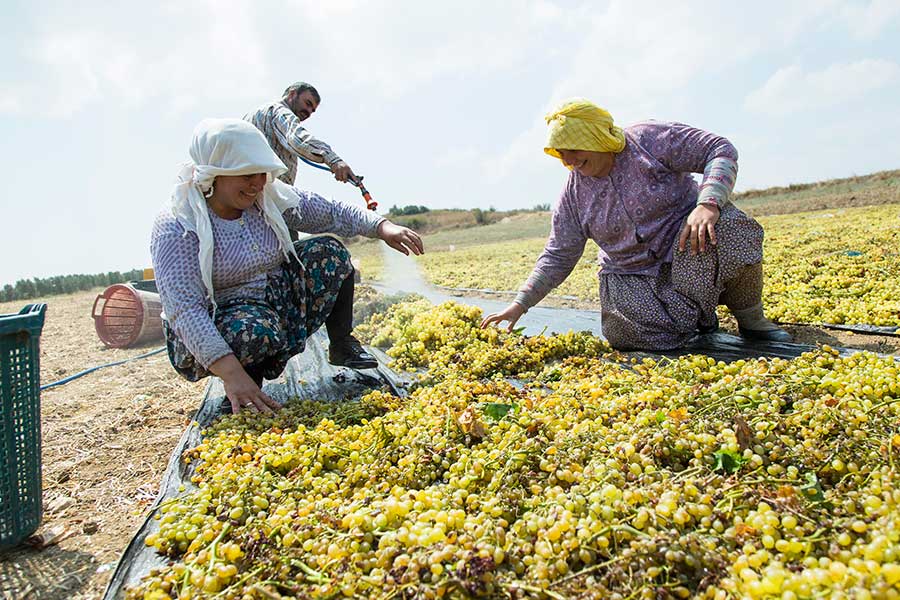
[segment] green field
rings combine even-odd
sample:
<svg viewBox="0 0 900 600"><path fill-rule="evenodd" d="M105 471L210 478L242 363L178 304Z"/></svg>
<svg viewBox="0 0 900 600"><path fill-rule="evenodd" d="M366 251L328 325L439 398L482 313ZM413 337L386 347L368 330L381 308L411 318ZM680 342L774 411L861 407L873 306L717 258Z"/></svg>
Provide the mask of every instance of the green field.
<svg viewBox="0 0 900 600"><path fill-rule="evenodd" d="M751 190L735 195L735 203L751 215L771 215L831 208L888 204L900 202L900 170L878 172L870 175L812 183L769 188L764 190Z"/></svg>

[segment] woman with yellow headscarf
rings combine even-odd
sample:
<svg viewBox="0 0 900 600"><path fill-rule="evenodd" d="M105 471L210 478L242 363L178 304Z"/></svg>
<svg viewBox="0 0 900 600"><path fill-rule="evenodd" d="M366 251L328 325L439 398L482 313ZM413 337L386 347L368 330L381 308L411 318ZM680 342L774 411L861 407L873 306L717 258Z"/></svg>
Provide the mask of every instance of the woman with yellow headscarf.
<svg viewBox="0 0 900 600"><path fill-rule="evenodd" d="M554 207L550 237L532 272L513 302L502 311L485 316L483 326L508 320L510 330L520 317L567 277L580 259L588 238L599 244L601 321L604 335L614 348L657 351L678 348L698 334L717 330L716 306L724 303L736 317L741 335L752 340L788 341L790 336L764 317L762 306L762 227L729 202L737 171L737 150L723 137L678 123L647 121L623 129L616 126L610 113L586 99L569 99L545 117L549 128L545 151L571 170L559 201ZM703 173L699 187L691 173Z"/></svg>

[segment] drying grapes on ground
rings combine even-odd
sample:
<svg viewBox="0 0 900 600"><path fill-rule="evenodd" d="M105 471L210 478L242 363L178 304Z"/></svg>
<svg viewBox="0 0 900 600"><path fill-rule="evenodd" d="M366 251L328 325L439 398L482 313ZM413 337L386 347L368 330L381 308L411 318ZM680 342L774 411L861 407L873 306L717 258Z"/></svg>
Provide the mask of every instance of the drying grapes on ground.
<svg viewBox="0 0 900 600"><path fill-rule="evenodd" d="M792 360L763 358L724 363L699 354L676 359L635 359L610 351L604 342L585 334L525 337L479 326L479 310L450 303L435 307L422 301L395 305L357 330L369 340L388 347L396 368L419 369L418 381L405 399L374 391L355 403L323 403L299 398L273 417L242 414L219 419L183 460L196 463L195 489L167 502L159 512L160 528L146 542L173 560L127 593L129 598L261 599L280 598L716 598L897 597L900 580L900 496L895 465L900 449L900 371L894 359L863 352L846 358L826 346Z"/></svg>

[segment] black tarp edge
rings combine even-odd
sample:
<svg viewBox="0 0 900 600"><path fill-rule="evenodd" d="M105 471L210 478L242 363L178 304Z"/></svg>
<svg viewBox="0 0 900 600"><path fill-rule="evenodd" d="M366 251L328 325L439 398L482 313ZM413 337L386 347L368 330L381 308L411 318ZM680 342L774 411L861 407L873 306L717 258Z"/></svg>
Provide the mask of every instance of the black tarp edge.
<svg viewBox="0 0 900 600"><path fill-rule="evenodd" d="M893 326L883 326L864 324L836 324L820 322L809 323L778 321L780 325L811 327L817 327L840 330L869 335L882 335L894 337L900 337L900 324ZM515 297L517 291L503 290L495 290L476 288L465 288L434 285L437 290L451 294L458 293L480 294L484 296L500 296ZM586 301L578 296L570 295L554 295L549 297L560 300L577 301Z"/></svg>
<svg viewBox="0 0 900 600"><path fill-rule="evenodd" d="M900 337L900 325L896 326L881 326L861 324L856 324L848 325L842 324L820 323L815 324L788 322L778 322L783 325L798 326L809 326L820 327L830 329L847 331L867 335L881 335L895 337Z"/></svg>

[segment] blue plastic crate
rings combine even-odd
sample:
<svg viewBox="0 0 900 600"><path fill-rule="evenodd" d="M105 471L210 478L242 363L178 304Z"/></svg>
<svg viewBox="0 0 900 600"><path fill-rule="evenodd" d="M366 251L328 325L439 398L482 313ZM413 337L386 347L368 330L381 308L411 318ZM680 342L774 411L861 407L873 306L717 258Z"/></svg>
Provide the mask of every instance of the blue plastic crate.
<svg viewBox="0 0 900 600"><path fill-rule="evenodd" d="M45 318L46 304L31 304L17 314L0 316L0 550L13 547L32 534L40 524L42 508L40 406L40 337Z"/></svg>

